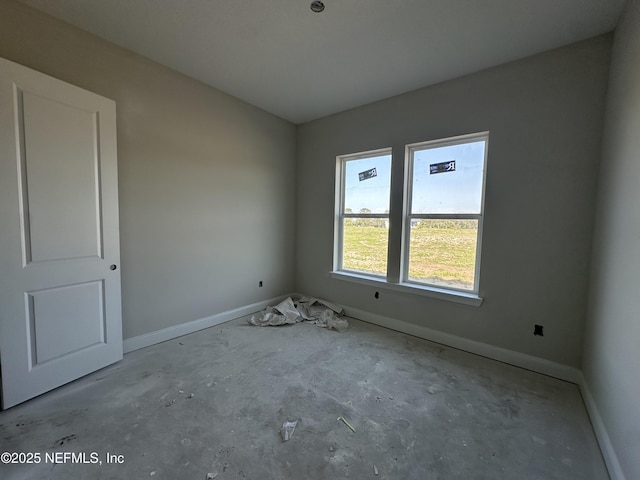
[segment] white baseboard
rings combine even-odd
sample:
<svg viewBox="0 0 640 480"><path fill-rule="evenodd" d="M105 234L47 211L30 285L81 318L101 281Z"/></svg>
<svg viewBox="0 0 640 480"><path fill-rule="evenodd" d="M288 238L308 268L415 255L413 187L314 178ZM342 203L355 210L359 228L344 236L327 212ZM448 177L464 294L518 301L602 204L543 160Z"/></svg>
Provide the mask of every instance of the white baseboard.
<svg viewBox="0 0 640 480"><path fill-rule="evenodd" d="M588 413L602 454L610 476L612 480L625 480L625 476L622 470L616 454L598 408L582 373L580 371L578 383Z"/></svg>
<svg viewBox="0 0 640 480"><path fill-rule="evenodd" d="M182 336L232 320L243 316L258 312L269 306L276 305L292 294L269 299L234 309L219 313L214 315L173 326L145 334L125 339L123 342L123 351L125 354L143 348Z"/></svg>
<svg viewBox="0 0 640 480"><path fill-rule="evenodd" d="M496 360L577 384L580 377L580 369L568 366L530 355L472 340L435 330L422 326L365 311L345 306L345 315L367 322L421 338Z"/></svg>

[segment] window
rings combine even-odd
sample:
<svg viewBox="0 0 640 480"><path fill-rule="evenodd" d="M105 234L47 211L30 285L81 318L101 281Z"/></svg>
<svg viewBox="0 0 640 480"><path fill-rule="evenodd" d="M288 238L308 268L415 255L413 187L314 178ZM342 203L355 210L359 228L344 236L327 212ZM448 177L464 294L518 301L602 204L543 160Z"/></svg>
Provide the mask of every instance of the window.
<svg viewBox="0 0 640 480"><path fill-rule="evenodd" d="M338 218L338 247L335 269L340 270L385 277L387 273L387 268L391 166L391 149L386 149L353 155L339 157L338 166L337 204Z"/></svg>
<svg viewBox="0 0 640 480"><path fill-rule="evenodd" d="M404 180L401 191L393 192L391 181L391 149L340 156L337 160L336 207L336 240L334 256L334 277L377 285L383 282L389 287L444 298L476 304L478 289L488 132L407 145L405 149ZM390 197L403 199L402 206L398 201L397 213L390 212ZM394 187L400 190L400 182L393 182ZM394 241L397 248L390 248Z"/></svg>
<svg viewBox="0 0 640 480"><path fill-rule="evenodd" d="M482 221L485 161L488 135L482 134L416 144L407 146L405 198L403 281L477 293L479 266L479 244Z"/></svg>

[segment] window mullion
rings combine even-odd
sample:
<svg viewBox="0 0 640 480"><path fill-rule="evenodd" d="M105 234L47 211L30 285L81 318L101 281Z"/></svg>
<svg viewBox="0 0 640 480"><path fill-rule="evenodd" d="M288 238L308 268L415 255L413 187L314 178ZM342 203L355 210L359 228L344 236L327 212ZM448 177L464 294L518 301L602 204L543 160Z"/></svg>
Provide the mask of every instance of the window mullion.
<svg viewBox="0 0 640 480"><path fill-rule="evenodd" d="M387 282L392 283L397 283L401 282L402 276L402 238L404 198L404 147L394 147L392 155L391 178L390 206L389 223L389 239L387 263Z"/></svg>

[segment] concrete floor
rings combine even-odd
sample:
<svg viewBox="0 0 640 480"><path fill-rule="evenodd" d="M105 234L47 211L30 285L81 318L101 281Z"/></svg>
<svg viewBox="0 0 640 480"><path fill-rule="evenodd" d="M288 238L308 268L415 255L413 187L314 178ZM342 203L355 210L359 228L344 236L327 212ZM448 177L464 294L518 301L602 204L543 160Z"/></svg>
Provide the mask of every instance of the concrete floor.
<svg viewBox="0 0 640 480"><path fill-rule="evenodd" d="M303 324L281 327L251 327L241 319L128 354L122 362L0 414L0 451L40 453L39 465L0 465L1 479L206 479L208 474L215 479L499 479L608 479L578 388L572 384L354 320L345 334ZM98 459L103 464L51 463L45 456L63 452L85 453L87 463ZM279 430L285 420L299 420L292 439L283 443ZM343 415L356 430L355 434L336 419ZM122 463L106 463L106 454L119 455Z"/></svg>

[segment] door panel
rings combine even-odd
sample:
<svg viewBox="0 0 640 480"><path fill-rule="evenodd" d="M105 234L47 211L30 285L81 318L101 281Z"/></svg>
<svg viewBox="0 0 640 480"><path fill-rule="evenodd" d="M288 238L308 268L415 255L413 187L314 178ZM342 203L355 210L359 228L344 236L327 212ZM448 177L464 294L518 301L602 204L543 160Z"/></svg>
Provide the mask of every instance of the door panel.
<svg viewBox="0 0 640 480"><path fill-rule="evenodd" d="M28 334L31 345L29 362L32 368L58 358L104 343L105 337L103 290L103 282L100 281L43 290L28 293L28 310L29 330ZM78 323L76 317L80 317L84 320ZM73 335L68 334L73 331Z"/></svg>
<svg viewBox="0 0 640 480"><path fill-rule="evenodd" d="M122 359L120 269L110 270L111 265L119 266L119 252L115 102L0 58L0 226L0 365L2 376L2 407L7 408Z"/></svg>
<svg viewBox="0 0 640 480"><path fill-rule="evenodd" d="M29 217L24 236L30 239L30 244L25 246L25 251L29 256L26 263L94 256L101 257L99 195L99 170L97 114L26 92L18 91L18 115L22 115L22 125L18 124L18 133L23 141L21 164L27 174L23 177L23 203L28 206ZM66 188L70 184L74 185L73 189Z"/></svg>

